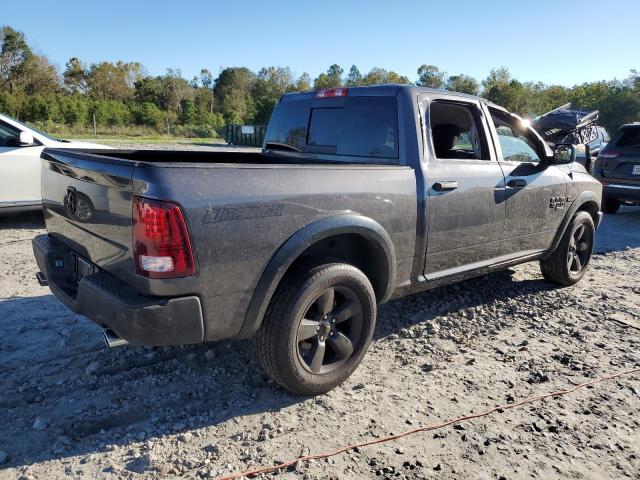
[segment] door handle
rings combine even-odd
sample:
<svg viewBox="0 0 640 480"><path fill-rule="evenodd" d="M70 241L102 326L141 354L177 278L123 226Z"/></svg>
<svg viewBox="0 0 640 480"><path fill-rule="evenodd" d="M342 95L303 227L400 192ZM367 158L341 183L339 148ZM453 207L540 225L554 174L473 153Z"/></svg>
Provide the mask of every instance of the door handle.
<svg viewBox="0 0 640 480"><path fill-rule="evenodd" d="M450 191L454 190L458 188L458 182L456 181L440 181L433 184L433 189L438 192Z"/></svg>
<svg viewBox="0 0 640 480"><path fill-rule="evenodd" d="M510 180L509 180L507 184L507 187L514 188L522 188L526 186L528 182L524 179L520 178L514 178Z"/></svg>

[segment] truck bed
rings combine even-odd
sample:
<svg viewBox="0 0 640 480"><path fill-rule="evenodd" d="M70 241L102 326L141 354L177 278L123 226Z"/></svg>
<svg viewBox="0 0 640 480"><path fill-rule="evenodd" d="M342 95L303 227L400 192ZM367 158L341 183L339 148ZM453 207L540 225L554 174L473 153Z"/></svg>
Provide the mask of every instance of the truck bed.
<svg viewBox="0 0 640 480"><path fill-rule="evenodd" d="M219 152L120 150L106 152L86 151L45 150L42 156L43 209L49 236L83 260L127 285L143 296L168 298L197 296L202 304L205 340L236 337L240 332L246 311L260 277L275 252L297 231L317 221L343 215L373 218L389 232L404 279L408 275L414 252L417 204L415 172L408 166L319 162L303 156L271 156L250 152ZM136 273L132 242L133 204L135 197L172 203L181 209L189 234L196 266L195 275L168 279L142 277Z"/></svg>

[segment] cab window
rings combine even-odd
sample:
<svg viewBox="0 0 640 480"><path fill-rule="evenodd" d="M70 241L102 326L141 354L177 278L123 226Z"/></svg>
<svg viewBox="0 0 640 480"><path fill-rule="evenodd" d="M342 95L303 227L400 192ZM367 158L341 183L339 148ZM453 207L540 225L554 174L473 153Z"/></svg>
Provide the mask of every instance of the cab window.
<svg viewBox="0 0 640 480"><path fill-rule="evenodd" d="M479 119L479 113L475 105L442 101L433 101L429 108L429 122L435 154L438 159L463 159L490 160Z"/></svg>

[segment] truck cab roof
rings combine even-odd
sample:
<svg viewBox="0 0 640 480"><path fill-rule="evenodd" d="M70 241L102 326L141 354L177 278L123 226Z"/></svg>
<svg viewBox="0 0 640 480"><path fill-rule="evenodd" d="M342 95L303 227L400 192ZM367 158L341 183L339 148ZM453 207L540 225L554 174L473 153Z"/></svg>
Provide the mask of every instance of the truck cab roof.
<svg viewBox="0 0 640 480"><path fill-rule="evenodd" d="M405 84L385 84L381 85L344 87L337 88L348 90L348 96L394 96L403 90L408 90L412 92L419 93L443 94L468 99L473 99L498 108L502 109L504 108L493 103L482 97L459 92ZM317 89L304 92L293 92L284 94L283 99L288 99L292 100L298 97L304 96L305 98L314 97L324 89Z"/></svg>

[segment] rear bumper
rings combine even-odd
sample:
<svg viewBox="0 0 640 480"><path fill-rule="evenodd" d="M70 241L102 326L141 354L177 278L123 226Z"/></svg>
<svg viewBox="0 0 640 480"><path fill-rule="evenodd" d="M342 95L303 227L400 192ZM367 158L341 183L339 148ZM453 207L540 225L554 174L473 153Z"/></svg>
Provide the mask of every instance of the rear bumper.
<svg viewBox="0 0 640 480"><path fill-rule="evenodd" d="M101 270L86 276L79 282L74 281L74 267L73 252L61 243L46 235L39 235L33 239L32 244L36 261L53 294L74 312L85 316L102 327L110 329L122 338L133 344L153 346L189 344L202 342L204 337L204 328L202 310L198 296L190 296L174 298L158 297L146 297L139 294L131 287L105 271Z"/></svg>
<svg viewBox="0 0 640 480"><path fill-rule="evenodd" d="M624 201L636 202L640 202L640 185L632 185L617 183L611 183L603 186L603 196L607 198L613 198Z"/></svg>

